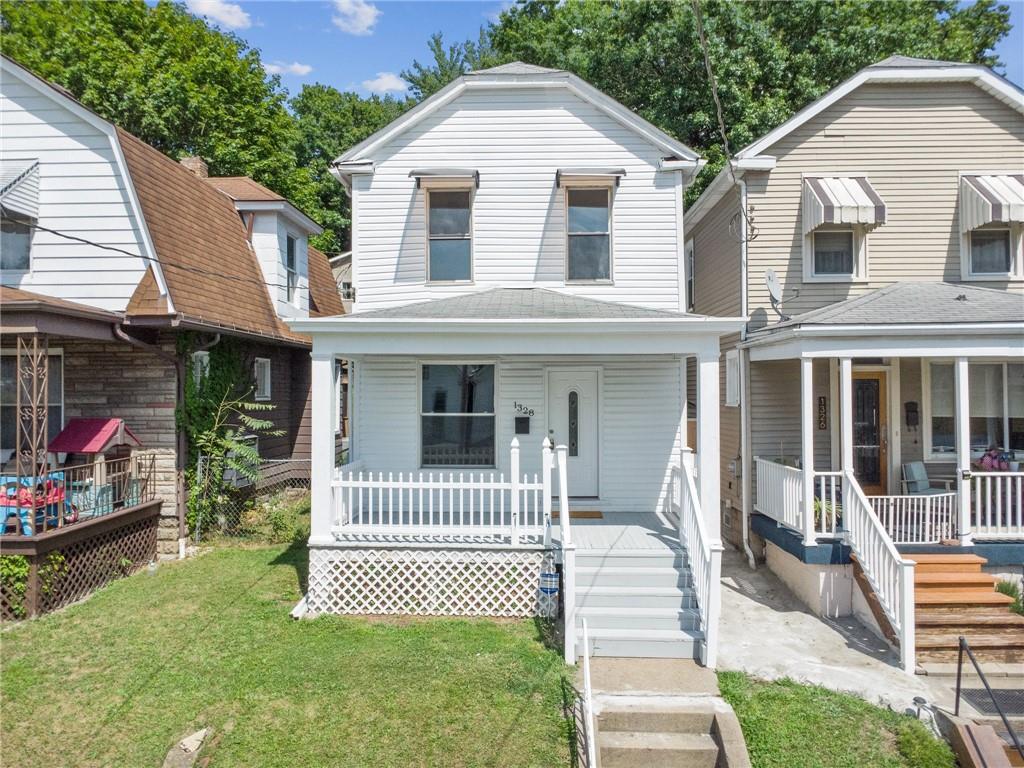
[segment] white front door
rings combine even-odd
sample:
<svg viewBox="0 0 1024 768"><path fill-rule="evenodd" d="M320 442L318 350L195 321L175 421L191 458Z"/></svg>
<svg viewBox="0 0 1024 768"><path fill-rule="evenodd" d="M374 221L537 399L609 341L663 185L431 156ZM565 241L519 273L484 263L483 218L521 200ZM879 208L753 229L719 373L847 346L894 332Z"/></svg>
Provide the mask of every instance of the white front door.
<svg viewBox="0 0 1024 768"><path fill-rule="evenodd" d="M576 497L596 497L598 493L598 372L594 370L555 370L549 371L548 390L549 418L549 435L556 446L564 444L567 448L568 495Z"/></svg>

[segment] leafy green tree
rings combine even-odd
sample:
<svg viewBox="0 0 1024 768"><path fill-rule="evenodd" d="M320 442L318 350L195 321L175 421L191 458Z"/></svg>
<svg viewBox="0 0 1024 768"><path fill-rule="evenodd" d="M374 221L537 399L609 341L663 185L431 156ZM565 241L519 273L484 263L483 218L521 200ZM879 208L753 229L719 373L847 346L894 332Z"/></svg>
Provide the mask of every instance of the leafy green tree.
<svg viewBox="0 0 1024 768"><path fill-rule="evenodd" d="M296 145L297 162L309 175L312 190L316 197L316 207L323 213L319 221L325 228L325 233L314 240L314 244L327 252L338 252L350 247L350 203L348 195L330 174L328 165L339 155L398 117L413 102L386 97L372 96L366 99L352 92L341 92L331 86L317 84L304 86L299 94L290 100L290 105L297 119L298 138Z"/></svg>
<svg viewBox="0 0 1024 768"><path fill-rule="evenodd" d="M445 47L442 33L436 32L430 37L429 46L434 61L422 64L416 59L410 68L401 72L402 78L408 82L414 99L418 101L428 97L468 71L495 66L509 60L502 57L492 49L487 28L481 28L478 40L474 42L469 40Z"/></svg>

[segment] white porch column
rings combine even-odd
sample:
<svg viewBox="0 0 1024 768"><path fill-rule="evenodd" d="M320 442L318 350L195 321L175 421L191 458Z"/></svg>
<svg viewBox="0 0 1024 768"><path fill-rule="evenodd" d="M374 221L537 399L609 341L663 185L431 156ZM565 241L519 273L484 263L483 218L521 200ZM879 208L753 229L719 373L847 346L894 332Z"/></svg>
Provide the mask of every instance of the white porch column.
<svg viewBox="0 0 1024 768"><path fill-rule="evenodd" d="M814 431L813 358L800 358L801 382L801 452L803 487L803 536L805 545L812 546L816 543L814 516Z"/></svg>
<svg viewBox="0 0 1024 768"><path fill-rule="evenodd" d="M720 496L720 451L719 436L720 404L719 351L704 353L697 358L697 455L699 500L704 514L709 539L716 540L720 538L721 523Z"/></svg>
<svg viewBox="0 0 1024 768"><path fill-rule="evenodd" d="M333 356L314 351L311 366L312 405L311 428L311 543L327 543L331 540L332 514L332 496L330 486L334 472L335 454L335 402L335 361Z"/></svg>
<svg viewBox="0 0 1024 768"><path fill-rule="evenodd" d="M954 366L955 390L955 442L957 457L958 519L958 537L962 545L970 544L972 537L970 509L970 481L964 477L964 473L970 471L969 376L968 359L964 357L957 357Z"/></svg>
<svg viewBox="0 0 1024 768"><path fill-rule="evenodd" d="M852 392L852 358L841 358L840 363L840 410L841 430L840 434L841 446L841 469L845 472L853 472L853 415Z"/></svg>
<svg viewBox="0 0 1024 768"><path fill-rule="evenodd" d="M690 448L692 450L694 446L688 446L688 405L687 378L688 374L687 365L687 359L684 355L680 360L681 409L680 422L680 449Z"/></svg>

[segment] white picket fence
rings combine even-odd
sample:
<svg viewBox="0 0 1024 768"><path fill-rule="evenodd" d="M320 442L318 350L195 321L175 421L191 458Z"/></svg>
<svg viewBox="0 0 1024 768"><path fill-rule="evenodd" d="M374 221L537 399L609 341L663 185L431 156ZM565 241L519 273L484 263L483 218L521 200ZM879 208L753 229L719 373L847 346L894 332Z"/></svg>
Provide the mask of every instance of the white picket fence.
<svg viewBox="0 0 1024 768"><path fill-rule="evenodd" d="M427 471L403 472L365 471L359 461L338 468L332 484L335 530L341 534L461 538L488 538L516 545L525 542L550 542L551 447L546 440L544 447L545 468L542 473L525 474L520 471L519 440L514 438L510 447L511 458L509 475L494 471Z"/></svg>
<svg viewBox="0 0 1024 768"><path fill-rule="evenodd" d="M707 531L694 476L692 454L684 454L682 466L676 465L672 467L668 501L669 509L678 522L678 533L680 541L687 549L693 585L700 617L700 623L704 636L701 652L701 663L712 669L717 663L718 629L721 606L721 562L723 546L720 540L711 538Z"/></svg>
<svg viewBox="0 0 1024 768"><path fill-rule="evenodd" d="M970 478L971 515L970 516L972 532L977 538L994 539L1015 539L1024 537L1024 472L972 472Z"/></svg>
<svg viewBox="0 0 1024 768"><path fill-rule="evenodd" d="M903 670L913 675L915 668L914 561L903 559L889 534L864 494L852 472L846 472L844 479L844 499L843 520L848 542L872 588L899 641L901 661Z"/></svg>
<svg viewBox="0 0 1024 768"><path fill-rule="evenodd" d="M868 500L883 526L896 544L936 543L957 537L957 494L953 492L929 495L867 496Z"/></svg>

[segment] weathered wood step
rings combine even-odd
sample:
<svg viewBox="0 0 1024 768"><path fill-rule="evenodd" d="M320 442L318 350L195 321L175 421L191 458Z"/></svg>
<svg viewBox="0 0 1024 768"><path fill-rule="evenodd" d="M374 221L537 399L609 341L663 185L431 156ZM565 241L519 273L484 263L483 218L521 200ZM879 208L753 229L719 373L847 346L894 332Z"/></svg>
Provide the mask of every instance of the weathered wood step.
<svg viewBox="0 0 1024 768"><path fill-rule="evenodd" d="M960 588L990 591L994 590L996 579L994 575L983 573L957 572L953 573L943 572L915 572L915 590L928 589L951 589Z"/></svg>
<svg viewBox="0 0 1024 768"><path fill-rule="evenodd" d="M1018 627L1024 630L1024 615L1017 614L1006 608L998 607L980 607L970 612L942 611L925 611L917 613L915 617L915 622L918 628L939 627Z"/></svg>
<svg viewBox="0 0 1024 768"><path fill-rule="evenodd" d="M939 606L1010 605L1013 601L1012 597L993 591L945 589L928 589L915 593L915 603L918 607L925 606Z"/></svg>

